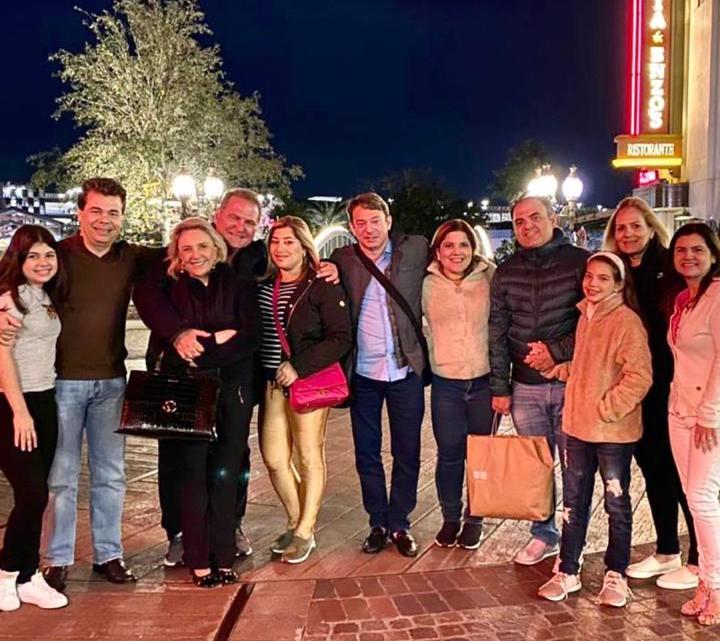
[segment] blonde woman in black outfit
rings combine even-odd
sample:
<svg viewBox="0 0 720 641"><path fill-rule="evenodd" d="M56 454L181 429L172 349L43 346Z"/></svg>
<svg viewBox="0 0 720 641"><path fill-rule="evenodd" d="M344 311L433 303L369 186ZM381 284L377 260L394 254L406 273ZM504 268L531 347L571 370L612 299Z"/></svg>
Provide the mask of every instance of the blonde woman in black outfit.
<svg viewBox="0 0 720 641"><path fill-rule="evenodd" d="M247 446L248 413L252 412L251 393L253 362L259 331L254 282L240 278L226 262L226 246L222 238L208 222L200 218L188 218L174 228L168 250L169 299L179 314L195 328L208 332L209 336L200 338L204 348L202 355L190 361L182 361L170 342L151 335L151 351L162 355L162 370L182 371L191 366L220 377L220 392L218 402L218 439L215 443L169 440L166 453L181 462L181 476L179 489L185 562L195 585L205 588L237 582L238 578L232 568L235 555L235 509L238 477Z"/></svg>
<svg viewBox="0 0 720 641"><path fill-rule="evenodd" d="M666 340L667 322L661 303L667 286L669 234L647 203L642 198L628 197L619 203L605 230L604 247L623 257L629 265L641 311L647 327L652 358L653 384L642 403L643 433L635 448L634 456L644 476L647 496L657 537L656 550L648 556L628 566L626 573L630 578L643 579L657 577L656 582L660 588L681 590L698 587L698 549L692 517L672 455L670 444L667 409L673 370L672 354ZM680 508L688 525L689 541L687 564L683 566L678 533L678 520Z"/></svg>

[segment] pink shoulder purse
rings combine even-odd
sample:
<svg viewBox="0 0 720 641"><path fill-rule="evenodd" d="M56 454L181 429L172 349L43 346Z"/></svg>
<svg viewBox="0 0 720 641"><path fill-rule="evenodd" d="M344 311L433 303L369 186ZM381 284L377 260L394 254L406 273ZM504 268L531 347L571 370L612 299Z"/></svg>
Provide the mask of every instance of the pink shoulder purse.
<svg viewBox="0 0 720 641"><path fill-rule="evenodd" d="M302 378L298 378L289 388L289 401L293 410L298 413L305 413L322 408L334 407L346 401L349 397L349 389L347 379L340 364L335 362L319 371ZM287 356L291 357L291 349L278 315L278 303L280 279L276 278L274 285L272 302L274 322L282 350Z"/></svg>

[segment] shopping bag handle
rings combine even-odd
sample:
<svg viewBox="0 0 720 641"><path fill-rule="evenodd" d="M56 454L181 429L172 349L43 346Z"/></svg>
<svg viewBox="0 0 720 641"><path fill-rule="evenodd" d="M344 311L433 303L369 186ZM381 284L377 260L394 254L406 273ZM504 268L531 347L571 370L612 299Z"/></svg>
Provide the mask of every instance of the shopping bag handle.
<svg viewBox="0 0 720 641"><path fill-rule="evenodd" d="M502 419L502 415L498 412L494 412L493 415L491 430L490 436L496 436L498 430Z"/></svg>

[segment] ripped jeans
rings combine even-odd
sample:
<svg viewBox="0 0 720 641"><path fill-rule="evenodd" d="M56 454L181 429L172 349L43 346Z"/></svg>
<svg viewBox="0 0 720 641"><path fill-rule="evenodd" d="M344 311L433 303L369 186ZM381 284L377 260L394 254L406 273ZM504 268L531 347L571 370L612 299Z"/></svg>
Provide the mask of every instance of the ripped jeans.
<svg viewBox="0 0 720 641"><path fill-rule="evenodd" d="M585 542L588 527L596 472L598 468L604 485L604 508L609 517L609 538L604 560L606 568L624 575L630 559L632 524L632 510L629 492L631 463L635 443L592 443L565 435L565 468L563 494L564 512L560 556L560 572L575 576L579 571L579 561Z"/></svg>

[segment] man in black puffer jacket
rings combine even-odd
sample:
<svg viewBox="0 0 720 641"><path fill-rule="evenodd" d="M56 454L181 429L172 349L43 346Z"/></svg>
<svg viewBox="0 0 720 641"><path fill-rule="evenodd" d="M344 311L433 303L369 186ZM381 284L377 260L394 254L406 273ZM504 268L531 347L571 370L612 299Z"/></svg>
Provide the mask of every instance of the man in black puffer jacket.
<svg viewBox="0 0 720 641"><path fill-rule="evenodd" d="M523 197L515 203L511 211L514 232L520 248L511 258L498 267L492 282L490 324L490 386L495 411L504 414L511 413L518 433L526 435L546 436L552 453L561 442L561 420L564 397L564 384L556 380L549 381L539 373L573 357L575 330L579 315L576 305L582 298L582 281L588 252L572 245L556 224L556 218L549 199L534 197ZM545 521L533 523L531 528L532 540L514 557L517 563L531 565L558 553L558 532L553 514Z"/></svg>

